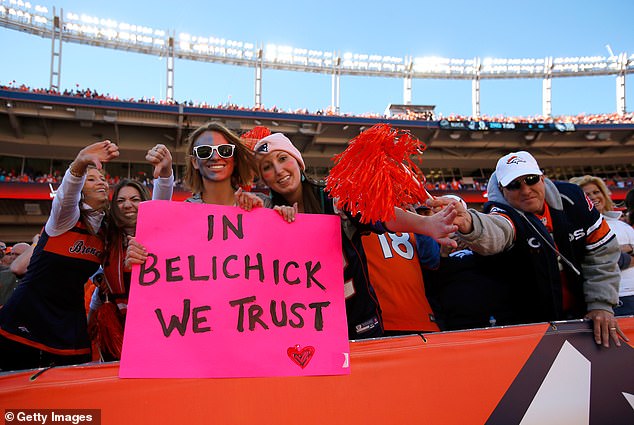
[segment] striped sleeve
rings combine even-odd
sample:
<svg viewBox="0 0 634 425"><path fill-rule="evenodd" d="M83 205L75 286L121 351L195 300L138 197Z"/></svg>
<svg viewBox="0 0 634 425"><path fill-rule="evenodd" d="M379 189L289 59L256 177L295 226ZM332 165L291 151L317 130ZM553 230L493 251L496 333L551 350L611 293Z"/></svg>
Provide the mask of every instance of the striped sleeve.
<svg viewBox="0 0 634 425"><path fill-rule="evenodd" d="M605 219L600 215L597 220L586 230L586 250L591 251L596 249L604 245L615 236L614 232L610 228L608 224Z"/></svg>
<svg viewBox="0 0 634 425"><path fill-rule="evenodd" d="M489 214L494 215L496 215L503 218L507 220L512 228L513 236L513 240L515 240L516 232L515 226L513 221L510 217L510 216L505 213L505 211L499 208L495 207L493 207L489 213Z"/></svg>

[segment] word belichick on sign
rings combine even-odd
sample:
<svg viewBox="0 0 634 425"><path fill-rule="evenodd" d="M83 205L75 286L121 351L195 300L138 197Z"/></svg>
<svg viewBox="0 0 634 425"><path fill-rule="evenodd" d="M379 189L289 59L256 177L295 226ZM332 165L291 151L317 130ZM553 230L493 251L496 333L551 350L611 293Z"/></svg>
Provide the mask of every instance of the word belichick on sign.
<svg viewBox="0 0 634 425"><path fill-rule="evenodd" d="M200 254L187 254L164 258L149 252L147 262L140 267L138 283L141 287L149 287L158 284L177 285L181 283L190 285L194 283L205 284L234 284L243 285L256 281L260 283L269 282L277 286L284 285L326 291L326 287L320 282L318 274L321 268L320 261L282 261L278 259L268 258L258 253L217 255L201 258ZM317 331L323 330L323 309L327 308L330 301L306 303L270 300L267 307L258 304L256 295L226 301L236 312L236 330L240 332L267 329L271 326L301 328L310 322ZM172 316L167 322L161 309L157 308L155 312L166 338L176 330L183 337L191 321L192 333L204 333L213 330L207 323L207 315L213 308L208 305L192 307L190 299L184 299L182 316ZM221 223L223 240L230 238L244 239L244 232L242 222L242 214L238 214L235 223L223 214ZM208 215L207 241L214 241L216 219L213 215Z"/></svg>

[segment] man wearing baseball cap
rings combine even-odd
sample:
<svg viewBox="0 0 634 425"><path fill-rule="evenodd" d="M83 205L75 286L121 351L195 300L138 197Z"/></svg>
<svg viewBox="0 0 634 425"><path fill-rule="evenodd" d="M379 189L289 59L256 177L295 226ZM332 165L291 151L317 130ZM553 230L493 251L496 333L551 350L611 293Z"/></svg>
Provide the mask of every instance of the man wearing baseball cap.
<svg viewBox="0 0 634 425"><path fill-rule="evenodd" d="M483 213L456 205L458 215L455 222L459 229L458 236L476 253L487 256L495 255L497 260L488 272L497 279L501 288L509 292L508 303L514 314L510 324L576 319L584 317L594 321L594 336L596 343L609 347L610 340L620 347L620 338L628 340L619 327L612 310L618 301L619 275L618 267L619 247L613 232L579 187L569 183L552 181L544 176L535 158L527 151L511 152L499 159L487 186L489 202L484 205ZM436 208L448 202L440 198L429 203Z"/></svg>

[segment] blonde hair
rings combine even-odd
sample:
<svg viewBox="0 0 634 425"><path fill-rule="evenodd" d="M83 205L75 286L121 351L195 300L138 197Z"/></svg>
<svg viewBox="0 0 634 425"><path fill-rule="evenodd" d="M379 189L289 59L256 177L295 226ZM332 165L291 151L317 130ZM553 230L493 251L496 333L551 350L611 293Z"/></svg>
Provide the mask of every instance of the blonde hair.
<svg viewBox="0 0 634 425"><path fill-rule="evenodd" d="M234 161L235 165L233 173L231 177L231 183L234 188L251 185L253 178L256 174L257 170L255 156L254 154L237 135L218 122L209 122L196 129L189 135L186 154L186 164L184 177L183 177L185 185L194 193L202 193L204 188L202 176L198 170L194 168L191 159L193 152L194 143L204 132L209 131L220 133L224 136L228 143L235 145Z"/></svg>
<svg viewBox="0 0 634 425"><path fill-rule="evenodd" d="M605 199L605 211L612 211L614 208L614 203L611 198L611 192L607 187L602 179L596 176L586 175L580 177L574 177L570 179L570 183L574 183L582 188L586 185L590 184L594 184L602 193Z"/></svg>

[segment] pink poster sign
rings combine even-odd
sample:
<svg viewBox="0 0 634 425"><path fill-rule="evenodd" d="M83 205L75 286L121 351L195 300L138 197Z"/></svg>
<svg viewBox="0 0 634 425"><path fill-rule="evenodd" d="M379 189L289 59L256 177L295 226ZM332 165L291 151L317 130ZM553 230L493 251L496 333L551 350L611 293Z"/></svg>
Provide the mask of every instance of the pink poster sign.
<svg viewBox="0 0 634 425"><path fill-rule="evenodd" d="M275 211L261 208L248 212L236 207L157 201L140 204L136 237L146 247L149 257L145 264L133 268L120 371L121 378L164 378L296 376L349 374L349 349L345 311L340 225L338 216L299 214L295 222L288 224Z"/></svg>

